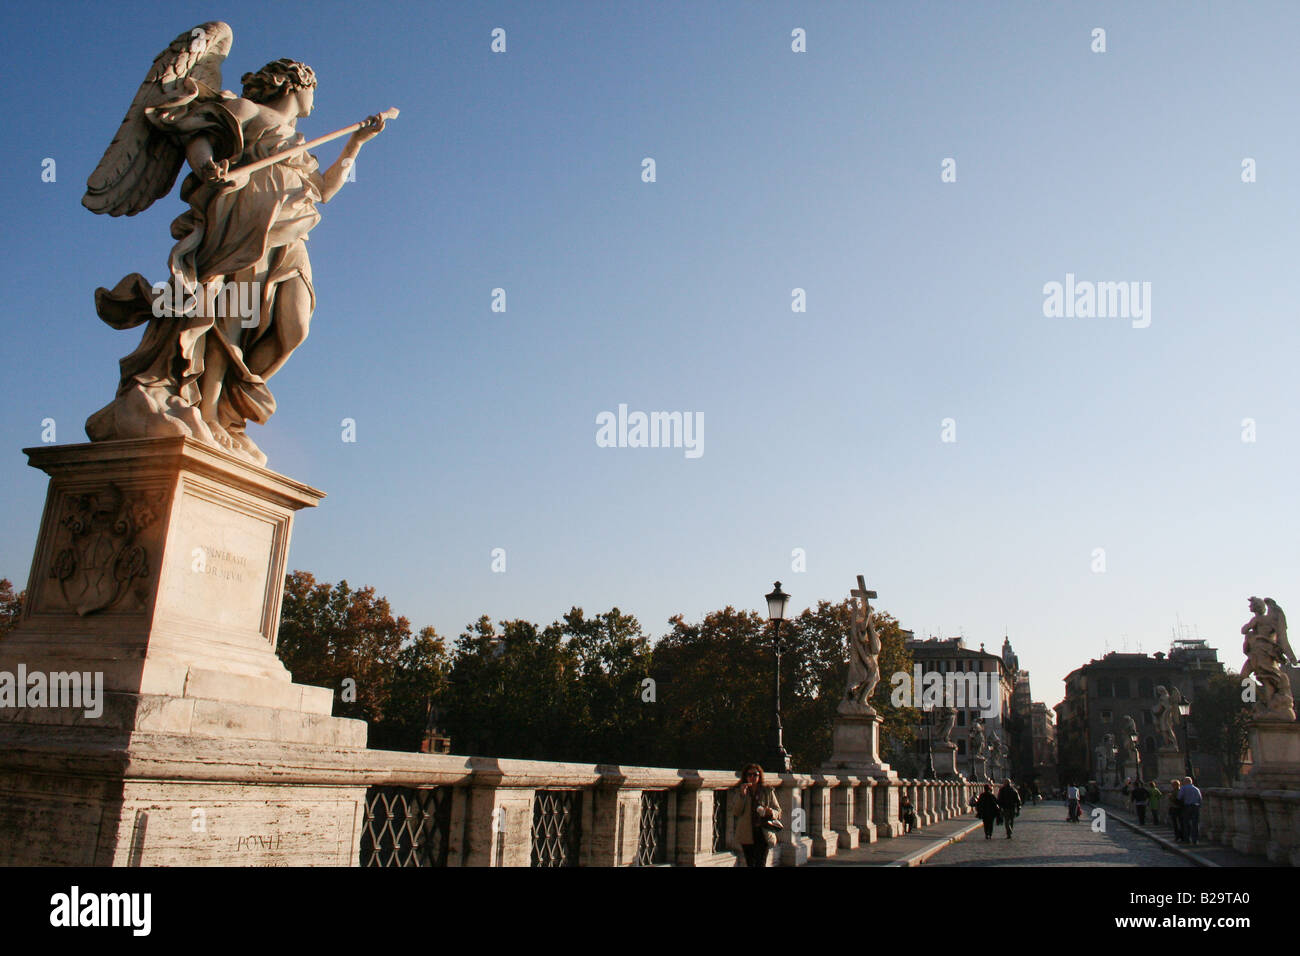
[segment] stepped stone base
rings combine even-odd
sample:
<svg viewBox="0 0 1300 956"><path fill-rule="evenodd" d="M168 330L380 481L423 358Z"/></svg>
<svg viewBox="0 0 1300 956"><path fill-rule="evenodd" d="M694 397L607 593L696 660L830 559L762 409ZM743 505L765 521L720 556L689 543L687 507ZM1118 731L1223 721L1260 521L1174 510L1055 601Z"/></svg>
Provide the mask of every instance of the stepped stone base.
<svg viewBox="0 0 1300 956"><path fill-rule="evenodd" d="M80 674L77 698L33 697L21 686L16 700L0 700L0 865L354 864L366 790L352 769L365 762L365 722L331 717L333 691L295 683L274 652L293 513L316 504L323 493L189 439L177 437L26 449L31 463L51 476L21 623L0 645L0 675L41 675L51 689L61 675Z"/></svg>

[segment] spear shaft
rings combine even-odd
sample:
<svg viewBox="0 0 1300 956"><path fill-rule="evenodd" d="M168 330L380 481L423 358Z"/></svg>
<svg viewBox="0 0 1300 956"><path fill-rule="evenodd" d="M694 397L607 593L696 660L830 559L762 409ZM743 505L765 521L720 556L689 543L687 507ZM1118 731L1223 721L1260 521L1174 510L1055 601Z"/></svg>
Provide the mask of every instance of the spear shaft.
<svg viewBox="0 0 1300 956"><path fill-rule="evenodd" d="M352 133L364 126L367 121L363 120L333 132L311 140L264 158L236 168L239 170L251 173L280 162L333 140ZM399 109L391 108L378 115L387 120L395 119L399 114Z"/></svg>

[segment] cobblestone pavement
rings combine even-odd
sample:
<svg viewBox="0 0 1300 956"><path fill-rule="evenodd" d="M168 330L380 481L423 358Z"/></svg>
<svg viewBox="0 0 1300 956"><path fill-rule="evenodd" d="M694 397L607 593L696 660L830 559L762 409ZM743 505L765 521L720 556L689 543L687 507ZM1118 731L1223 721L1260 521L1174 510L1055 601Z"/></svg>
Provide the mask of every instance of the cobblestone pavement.
<svg viewBox="0 0 1300 956"><path fill-rule="evenodd" d="M1104 832L1094 832L1091 821L1092 806L1086 806L1079 823L1067 823L1064 807L1060 803L1048 802L1035 806L1026 806L1016 821L1013 839L1007 839L1001 827L995 828L993 840L986 840L982 828L961 841L941 850L922 866L1044 866L1195 867L1194 863L1178 854L1161 848L1158 844L1115 821L1108 821Z"/></svg>

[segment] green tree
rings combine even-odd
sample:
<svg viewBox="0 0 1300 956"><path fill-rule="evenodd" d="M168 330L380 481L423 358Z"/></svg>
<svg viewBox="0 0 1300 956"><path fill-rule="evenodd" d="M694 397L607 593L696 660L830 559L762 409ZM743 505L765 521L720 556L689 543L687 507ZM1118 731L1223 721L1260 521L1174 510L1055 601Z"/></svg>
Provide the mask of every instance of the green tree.
<svg viewBox="0 0 1300 956"><path fill-rule="evenodd" d="M394 618L386 598L376 597L373 586L352 590L344 579L337 586L316 582L312 575L301 570L287 576L283 601L277 651L297 683L331 688L335 693L334 715L376 722L384 718L392 678L403 646L411 637L410 625L405 617Z"/></svg>
<svg viewBox="0 0 1300 956"><path fill-rule="evenodd" d="M499 634L490 619L483 616L458 637L452 661L447 698L447 726L456 752L522 759L553 760L580 760L581 742L575 733L574 696L569 684L577 675L576 659L563 640L563 630L558 624L542 629L529 622L520 620L502 622Z"/></svg>
<svg viewBox="0 0 1300 956"><path fill-rule="evenodd" d="M25 591L17 593L14 592L12 583L8 579L0 578L0 639L4 638L17 624L20 619L24 600L26 595Z"/></svg>
<svg viewBox="0 0 1300 956"><path fill-rule="evenodd" d="M395 665L390 671L382 720L370 727L369 738L370 746L375 749L418 750L433 708L437 707L446 694L450 665L444 641L432 627L425 627L399 650Z"/></svg>
<svg viewBox="0 0 1300 956"><path fill-rule="evenodd" d="M1242 699L1243 688L1241 675L1229 672L1212 676L1198 692L1191 704L1189 720L1195 723L1200 750L1212 756L1227 782L1231 783L1239 778L1248 743L1247 729L1252 716L1250 704Z"/></svg>
<svg viewBox="0 0 1300 956"><path fill-rule="evenodd" d="M658 687L643 682L651 676L651 648L635 617L623 614L617 607L588 619L581 608L573 607L559 625L575 667L573 679L566 689L573 699L568 713L577 722L571 734L576 749L580 748L584 760L596 763L641 764L655 756L655 724L659 714Z"/></svg>
<svg viewBox="0 0 1300 956"><path fill-rule="evenodd" d="M653 648L653 673L658 689L658 704L662 709L656 762L664 766L730 769L751 760L764 761L771 744L772 690L773 668L769 625L753 611L738 611L730 606L706 615L699 624L687 624L680 614L669 620L672 628Z"/></svg>

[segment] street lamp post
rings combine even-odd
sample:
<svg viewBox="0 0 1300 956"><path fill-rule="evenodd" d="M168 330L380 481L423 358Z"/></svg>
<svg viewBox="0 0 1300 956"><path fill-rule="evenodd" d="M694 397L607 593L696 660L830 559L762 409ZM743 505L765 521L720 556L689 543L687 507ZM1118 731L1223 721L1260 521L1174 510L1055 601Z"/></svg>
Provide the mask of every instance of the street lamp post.
<svg viewBox="0 0 1300 956"><path fill-rule="evenodd" d="M933 780L937 776L933 758L933 709L927 709L923 711L926 716L927 738L927 765L924 774L924 778L928 780Z"/></svg>
<svg viewBox="0 0 1300 956"><path fill-rule="evenodd" d="M1181 719L1184 736L1185 772L1188 777L1193 777L1192 765L1190 758L1190 739L1188 729L1188 717L1191 708L1190 703L1185 700L1179 702L1177 706Z"/></svg>
<svg viewBox="0 0 1300 956"><path fill-rule="evenodd" d="M774 627L775 677L772 733L773 739L773 748L771 762L778 772L791 772L791 763L790 758L783 745L783 731L781 715L780 686L780 666L782 647L780 636L780 631L790 596L781 590L781 583L776 581L772 592L765 596L768 608L769 619Z"/></svg>

